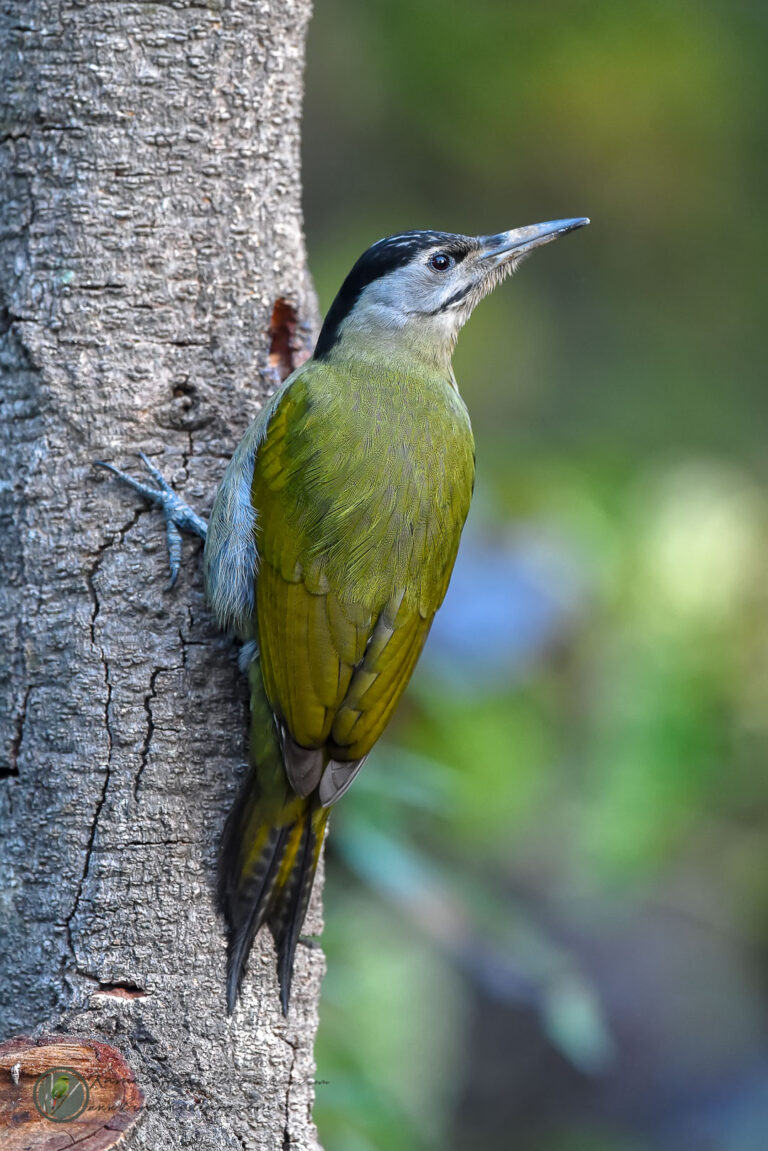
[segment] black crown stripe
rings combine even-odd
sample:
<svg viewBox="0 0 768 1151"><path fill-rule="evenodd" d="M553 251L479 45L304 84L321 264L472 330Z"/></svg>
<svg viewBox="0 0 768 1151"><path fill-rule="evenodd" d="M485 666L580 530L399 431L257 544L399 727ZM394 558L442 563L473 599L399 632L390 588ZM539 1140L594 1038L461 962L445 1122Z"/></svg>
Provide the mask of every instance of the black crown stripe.
<svg viewBox="0 0 768 1151"><path fill-rule="evenodd" d="M344 281L325 318L314 352L314 358L319 359L326 355L338 340L340 326L350 313L365 288L374 281L411 261L423 252L439 245L459 263L471 249L471 243L467 237L438 231L411 231L383 238L375 243L361 255Z"/></svg>

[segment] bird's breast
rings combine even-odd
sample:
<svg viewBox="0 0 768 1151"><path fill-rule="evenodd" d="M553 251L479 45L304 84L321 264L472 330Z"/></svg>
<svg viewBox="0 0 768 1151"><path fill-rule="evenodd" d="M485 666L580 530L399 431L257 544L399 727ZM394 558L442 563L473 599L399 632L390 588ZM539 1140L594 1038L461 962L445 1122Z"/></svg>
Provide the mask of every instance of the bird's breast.
<svg viewBox="0 0 768 1151"><path fill-rule="evenodd" d="M442 600L469 506L474 475L474 447L466 409L449 381L396 379L383 385L367 380L347 380L340 386L308 386L305 399L286 428L287 469L279 513L282 521L273 528L291 534L297 546L283 549L287 557L296 554L315 582L339 588L350 597L370 604L385 603L397 589L424 612L433 612ZM267 517L261 521L265 538L271 527Z"/></svg>

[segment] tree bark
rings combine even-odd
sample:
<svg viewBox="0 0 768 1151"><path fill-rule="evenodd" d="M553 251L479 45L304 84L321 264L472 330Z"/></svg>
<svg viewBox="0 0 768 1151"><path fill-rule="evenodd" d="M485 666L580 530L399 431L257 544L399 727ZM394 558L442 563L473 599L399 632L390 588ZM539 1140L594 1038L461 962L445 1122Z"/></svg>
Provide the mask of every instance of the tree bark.
<svg viewBox="0 0 768 1151"><path fill-rule="evenodd" d="M224 1003L225 939L213 898L216 846L246 758L247 698L231 641L217 634L203 601L199 542L185 541L185 566L176 588L168 591L164 527L159 513L92 465L98 457L132 469L142 448L188 501L205 516L230 453L274 382L268 364L286 374L316 329L316 306L305 267L300 207L299 131L304 41L310 0L175 0L168 4L105 0L0 0L0 360L4 377L0 437L1 596L0 925L0 1036L56 1030L106 1040L124 1053L148 1099L145 1116L129 1146L151 1149L316 1148L311 1115L314 1036L323 959L320 950L300 946L289 1019L280 1014L273 947L265 931L256 940L240 1005L230 1021ZM316 896L308 927L319 931L321 910Z"/></svg>

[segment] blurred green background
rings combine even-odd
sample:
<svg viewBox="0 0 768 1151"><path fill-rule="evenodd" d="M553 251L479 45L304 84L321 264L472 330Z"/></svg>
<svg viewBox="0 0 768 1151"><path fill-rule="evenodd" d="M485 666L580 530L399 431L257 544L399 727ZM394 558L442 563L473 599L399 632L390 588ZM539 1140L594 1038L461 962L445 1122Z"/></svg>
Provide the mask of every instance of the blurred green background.
<svg viewBox="0 0 768 1151"><path fill-rule="evenodd" d="M449 595L389 735L335 814L329 843L324 946L328 956L318 1047L317 1121L326 1151L519 1149L523 1151L765 1151L768 1141L768 472L765 455L768 394L763 371L768 251L768 5L753 2L525 3L500 0L318 0L309 40L304 132L305 207L311 266L324 309L357 255L380 235L417 227L478 233L565 216L590 215L592 226L538 253L478 310L460 339L454 366L476 430L477 492Z"/></svg>

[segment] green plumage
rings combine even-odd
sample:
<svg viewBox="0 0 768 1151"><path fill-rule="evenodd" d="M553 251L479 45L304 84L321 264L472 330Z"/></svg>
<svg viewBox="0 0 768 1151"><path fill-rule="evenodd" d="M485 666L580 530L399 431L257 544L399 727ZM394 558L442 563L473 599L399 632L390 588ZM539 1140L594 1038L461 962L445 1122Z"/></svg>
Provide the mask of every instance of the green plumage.
<svg viewBox="0 0 768 1151"><path fill-rule="evenodd" d="M420 651L433 616L444 596L470 502L473 480L473 443L466 409L449 379L383 371L372 377L369 365L309 363L289 383L273 413L255 461L252 489L253 506L258 509L256 540L260 563L257 585L257 625L267 697L300 746L329 746L329 754L351 759L367 754L381 731L381 722L366 723L364 715L403 690L397 672L405 669L416 645ZM359 666L381 614L388 613L392 629L385 644Z"/></svg>
<svg viewBox="0 0 768 1151"><path fill-rule="evenodd" d="M219 864L219 900L229 928L228 1010L233 1010L252 940L263 922L276 940L283 1009L287 1011L295 950L309 899L330 809L350 785L388 721L412 673L448 585L474 484L474 447L468 414L455 386L450 357L459 331L478 302L534 249L590 221L573 217L478 238L424 230L403 233L375 242L353 266L327 314L312 359L292 375L249 428L226 469L208 525L176 495L149 459L141 458L158 486L154 489L101 462L143 496L161 505L166 516L172 583L179 570L182 528L204 536L206 589L215 618L241 639L251 687L251 730L248 772L224 829Z"/></svg>
<svg viewBox="0 0 768 1151"><path fill-rule="evenodd" d="M255 448L250 493L254 510L258 573L255 579L255 609L241 638L257 637L260 655L251 665L252 702L250 772L227 826L220 870L220 897L232 930L229 1001L232 1006L252 937L263 920L273 925L279 950L305 913L326 816L316 794L320 776L330 763L333 779L349 780L380 735L410 677L448 583L471 498L474 475L474 448L468 416L449 373L432 370L415 375L397 367L374 373L367 362L342 361L334 364L310 361L290 378L251 433ZM281 731L300 756L312 748L310 796L297 795L286 773ZM226 479L213 512L209 541L216 541L217 509L228 505ZM281 974L286 1002L293 948ZM283 891L281 867L292 887Z"/></svg>
<svg viewBox="0 0 768 1151"><path fill-rule="evenodd" d="M309 898L330 807L347 790L386 725L412 673L448 585L474 484L474 445L467 411L457 391L450 363L456 335L476 304L532 249L588 221L573 218L476 238L431 232L404 233L373 244L352 269L326 317L313 358L292 375L248 431L230 463L215 501L206 541L206 585L215 615L245 642L250 675L252 720L249 771L225 829L220 862L219 898L230 930L228 1005L232 1011L253 935L265 921L276 939L283 1008L287 1010L294 953Z"/></svg>

